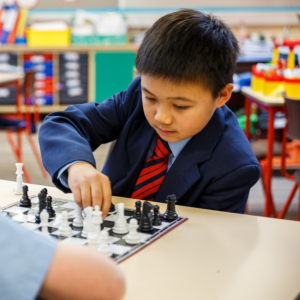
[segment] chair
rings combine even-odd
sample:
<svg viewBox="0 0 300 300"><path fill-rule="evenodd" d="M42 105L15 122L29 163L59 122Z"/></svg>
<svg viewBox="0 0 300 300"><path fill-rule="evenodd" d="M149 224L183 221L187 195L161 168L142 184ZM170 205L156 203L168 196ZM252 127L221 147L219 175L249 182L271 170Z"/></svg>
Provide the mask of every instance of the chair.
<svg viewBox="0 0 300 300"><path fill-rule="evenodd" d="M4 115L9 120L11 120L10 125L9 122L5 125L0 126L0 130L4 130L7 131L7 138L10 144L17 161L24 164L23 167L24 176L27 183L32 183L30 176L26 167L23 161L22 154L22 135L25 134L26 135L39 165L42 171L43 176L46 178L48 175L46 171L43 166L40 154L35 144L31 134L31 127L32 123L31 114L32 105L31 102L34 97L34 83L35 71L28 71L25 75L22 91L25 101L25 114L22 113L22 98L20 92L20 87L18 86L16 91L17 97L16 101L17 113L14 115ZM39 112L38 105L33 101L34 118L33 119L34 122L38 122L40 117ZM17 139L17 143L14 142L13 135L15 132Z"/></svg>
<svg viewBox="0 0 300 300"><path fill-rule="evenodd" d="M282 148L281 163L281 174L288 179L296 181L281 211L278 216L279 219L283 219L292 201L297 190L300 186L300 170L296 170L293 175L287 173L286 168L286 141L287 137L294 140L300 141L300 99L294 99L287 97L285 93L282 94L285 100L286 105L286 109L287 123L284 129L283 136ZM300 222L300 192L299 194L299 201L298 214L297 218ZM299 156L300 154L300 148L299 150Z"/></svg>

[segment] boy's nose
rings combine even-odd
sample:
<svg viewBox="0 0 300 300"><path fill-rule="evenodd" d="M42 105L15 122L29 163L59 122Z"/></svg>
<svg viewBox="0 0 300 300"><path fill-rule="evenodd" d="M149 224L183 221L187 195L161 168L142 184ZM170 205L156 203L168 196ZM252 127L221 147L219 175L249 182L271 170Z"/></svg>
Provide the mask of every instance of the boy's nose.
<svg viewBox="0 0 300 300"><path fill-rule="evenodd" d="M172 122L172 118L169 111L165 109L158 109L156 112L155 116L155 120L161 124L171 124Z"/></svg>

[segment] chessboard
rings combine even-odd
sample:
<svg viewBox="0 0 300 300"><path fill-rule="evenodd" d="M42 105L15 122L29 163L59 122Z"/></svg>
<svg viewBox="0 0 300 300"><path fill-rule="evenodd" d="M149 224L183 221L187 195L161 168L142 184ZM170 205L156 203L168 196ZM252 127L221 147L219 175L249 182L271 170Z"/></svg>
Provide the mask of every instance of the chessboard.
<svg viewBox="0 0 300 300"><path fill-rule="evenodd" d="M161 221L161 226L153 226L153 229L149 232L142 232L138 229L138 234L140 238L140 243L133 245L127 244L125 240L128 234L117 234L113 232L114 222L117 211L111 211L103 221L100 227L108 232L108 242L112 253L112 257L118 264L147 246L187 220L187 218L180 217L178 216L176 220L171 221L164 218L162 214L157 215ZM48 227L49 237L60 241L66 243L77 245L88 245L88 239L82 236L82 231L79 229L73 226L72 222L76 215L77 205L74 201L55 198L52 198L52 207L55 211L56 216L53 218L49 218L47 226ZM39 200L37 196L30 196L32 206L30 208L20 207L19 202L15 203L4 208L2 213L21 225L31 230L41 234L42 230L41 224L37 223L35 216L37 214L39 207ZM72 235L68 237L60 236L58 228L62 222L62 212L64 211L68 212L68 222L72 229ZM124 208L124 216L128 224L130 220L134 216L135 210Z"/></svg>

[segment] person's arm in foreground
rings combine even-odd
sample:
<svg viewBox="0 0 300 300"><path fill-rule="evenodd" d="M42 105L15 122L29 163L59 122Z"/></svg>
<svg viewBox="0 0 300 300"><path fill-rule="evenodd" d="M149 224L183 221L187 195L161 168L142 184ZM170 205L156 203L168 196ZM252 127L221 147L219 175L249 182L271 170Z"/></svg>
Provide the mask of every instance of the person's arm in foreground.
<svg viewBox="0 0 300 300"><path fill-rule="evenodd" d="M82 300L87 299L91 300L95 299L100 300L119 300L124 296L125 290L125 280L123 275L116 264L110 259L96 251L87 247L70 245L61 243L58 243L57 248L39 294L44 299L67 300L74 300L78 299Z"/></svg>

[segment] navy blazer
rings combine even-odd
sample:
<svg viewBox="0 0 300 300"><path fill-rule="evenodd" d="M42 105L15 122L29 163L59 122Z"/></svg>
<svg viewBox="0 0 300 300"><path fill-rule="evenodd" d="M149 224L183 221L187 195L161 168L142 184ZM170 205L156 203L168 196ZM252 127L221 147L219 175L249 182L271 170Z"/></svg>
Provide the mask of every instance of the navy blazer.
<svg viewBox="0 0 300 300"><path fill-rule="evenodd" d="M126 90L99 104L94 102L85 104L70 106L63 112L56 112L48 115L42 125L39 132L39 138L43 163L52 178L54 184L65 193L71 191L63 186L57 178L59 170L66 165L74 161L84 161L88 162L96 167L93 151L100 145L117 139L115 146L102 171L111 180L112 194L116 196L130 197L137 178L143 166L155 132L146 120L143 110L141 96L141 80L138 76ZM169 170L156 195L154 201L159 202L165 202L166 196L170 194L176 194L178 200L176 204L208 209L232 212L243 213L249 193L250 188L256 183L260 176L260 166L243 131L240 127L234 114L225 105L216 110L211 119L203 130L194 136L183 149Z"/></svg>

